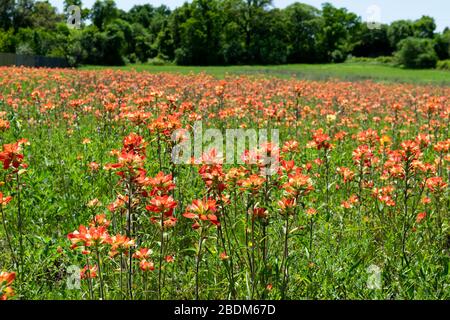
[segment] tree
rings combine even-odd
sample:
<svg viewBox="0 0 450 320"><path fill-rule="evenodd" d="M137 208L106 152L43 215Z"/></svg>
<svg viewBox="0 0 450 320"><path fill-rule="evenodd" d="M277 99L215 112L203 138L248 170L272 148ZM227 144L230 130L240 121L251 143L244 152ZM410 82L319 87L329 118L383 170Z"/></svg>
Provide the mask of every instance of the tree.
<svg viewBox="0 0 450 320"><path fill-rule="evenodd" d="M33 23L32 16L34 4L34 0L17 0L13 15L13 26L16 31L17 31L21 28L28 28L33 26Z"/></svg>
<svg viewBox="0 0 450 320"><path fill-rule="evenodd" d="M321 12L316 8L305 4L295 3L286 8L284 12L286 19L287 26L286 26L288 37L287 41L288 49L288 62L297 63L301 62L306 63L321 61L318 58L317 41L318 35L321 29L322 23Z"/></svg>
<svg viewBox="0 0 450 320"><path fill-rule="evenodd" d="M215 0L194 0L191 5L190 17L180 26L181 30L181 44L175 53L177 62L181 64L209 65L214 64L218 64L222 62L220 55L221 14L218 8L218 2Z"/></svg>
<svg viewBox="0 0 450 320"><path fill-rule="evenodd" d="M433 39L434 35L434 31L436 30L436 25L435 21L432 17L426 16L422 16L422 17L414 22L413 27L414 32L414 36L420 38L424 38Z"/></svg>
<svg viewBox="0 0 450 320"><path fill-rule="evenodd" d="M155 9L152 5L148 4L143 4L145 5L134 5L126 15L126 20L131 23L137 23L141 24L144 28L148 29L149 28L153 18L155 14Z"/></svg>
<svg viewBox="0 0 450 320"><path fill-rule="evenodd" d="M107 26L110 22L119 17L119 11L114 0L96 0L90 12L90 17L93 23L99 30L103 31Z"/></svg>
<svg viewBox="0 0 450 320"><path fill-rule="evenodd" d="M363 23L358 33L354 48L352 54L359 57L370 57L389 56L393 54L394 48L392 48L390 42L388 38L388 32L389 26L384 24L377 28L373 29L369 29L367 25Z"/></svg>
<svg viewBox="0 0 450 320"><path fill-rule="evenodd" d="M138 23L134 23L131 27L132 27L132 35L133 41L132 43L133 47L131 51L135 54L136 58L143 63L147 62L148 59L157 55L157 50L154 48L151 35L148 32L142 25Z"/></svg>
<svg viewBox="0 0 450 320"><path fill-rule="evenodd" d="M15 50L15 38L14 36L13 29L10 29L6 31L0 29L0 52L14 52Z"/></svg>
<svg viewBox="0 0 450 320"><path fill-rule="evenodd" d="M399 21L395 21L389 26L388 31L388 37L391 47L397 49L398 45L402 40L412 36L414 35L414 31L413 24L411 21L407 20L397 20Z"/></svg>
<svg viewBox="0 0 450 320"><path fill-rule="evenodd" d="M261 36L268 36L261 33L261 21L267 20L265 15L269 8L272 4L272 0L225 0L223 4L223 9L228 23L232 21L238 26L243 37L243 47L245 54L244 63L260 62L257 44L262 42Z"/></svg>
<svg viewBox="0 0 450 320"><path fill-rule="evenodd" d="M447 29L441 34L436 35L434 42L435 42L434 47L435 50L440 60L443 60L450 59L450 29Z"/></svg>
<svg viewBox="0 0 450 320"><path fill-rule="evenodd" d="M32 26L35 28L41 28L47 30L47 31L56 29L57 24L63 21L63 15L58 14L55 7L54 7L47 1L37 1L32 8L31 16Z"/></svg>
<svg viewBox="0 0 450 320"><path fill-rule="evenodd" d="M354 14L349 12L343 8L338 9L328 3L325 3L322 8L323 25L319 43L320 49L325 57L326 61L343 62L346 58L347 54L353 50L354 41L353 37L360 26L360 18Z"/></svg>
<svg viewBox="0 0 450 320"><path fill-rule="evenodd" d="M426 39L409 37L409 38L402 40L399 44L399 49L396 55L398 62L403 66L407 68L435 68L438 60L436 53L434 50L433 41L430 39Z"/></svg>
<svg viewBox="0 0 450 320"><path fill-rule="evenodd" d="M15 1L13 0L1 0L0 3L0 29L7 30L8 30L13 27L13 22L15 5Z"/></svg>

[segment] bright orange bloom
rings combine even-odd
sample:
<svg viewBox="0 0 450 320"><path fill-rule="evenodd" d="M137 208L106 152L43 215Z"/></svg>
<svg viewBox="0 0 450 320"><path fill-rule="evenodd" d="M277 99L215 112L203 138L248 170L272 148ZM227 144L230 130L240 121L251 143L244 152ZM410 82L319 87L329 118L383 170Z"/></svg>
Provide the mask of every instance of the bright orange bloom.
<svg viewBox="0 0 450 320"><path fill-rule="evenodd" d="M297 166L296 168L294 160L288 160L290 161L282 160L281 160L280 164L279 173L280 175L284 173L288 175L294 173L295 170L296 172Z"/></svg>
<svg viewBox="0 0 450 320"><path fill-rule="evenodd" d="M400 152L404 161L408 161L417 160L421 156L421 152L420 147L418 143L414 141L409 140L401 143L401 148Z"/></svg>
<svg viewBox="0 0 450 320"><path fill-rule="evenodd" d="M218 164L214 165L204 165L199 169L199 173L201 176L206 185L211 189L219 191L223 191L225 188L224 179L225 181L225 174L223 171L222 165L221 164Z"/></svg>
<svg viewBox="0 0 450 320"><path fill-rule="evenodd" d="M216 204L216 200L211 199L201 200L195 199L197 200L193 200L192 204L188 206L186 212L182 215L186 218L196 220L196 223L200 223L202 221L208 221L217 226L220 226L220 222L215 214L217 210ZM198 227L194 222L193 228Z"/></svg>
<svg viewBox="0 0 450 320"><path fill-rule="evenodd" d="M298 151L299 147L299 143L298 142L294 140L290 140L285 142L282 148L282 152L285 153L289 153L293 152Z"/></svg>
<svg viewBox="0 0 450 320"><path fill-rule="evenodd" d="M432 178L428 178L425 183L426 187L432 192L434 193L443 192L448 186L448 184L443 181L442 177L430 177Z"/></svg>
<svg viewBox="0 0 450 320"><path fill-rule="evenodd" d="M257 192L263 185L266 180L266 179L258 175L254 174L249 177L245 179L240 180L238 184L242 187L243 190L247 190L253 192Z"/></svg>
<svg viewBox="0 0 450 320"><path fill-rule="evenodd" d="M308 144L320 150L325 149L323 150L328 150L333 148L333 145L330 143L331 139L328 135L323 132L323 129L319 129L313 132L313 140Z"/></svg>
<svg viewBox="0 0 450 320"><path fill-rule="evenodd" d="M283 198L277 202L280 209L283 214L287 212L291 214L292 214L291 209L295 208L297 206L297 202L295 198Z"/></svg>
<svg viewBox="0 0 450 320"><path fill-rule="evenodd" d="M114 202L108 205L107 208L110 212L114 212L119 208L123 207L128 201L128 196L124 196L119 194Z"/></svg>
<svg viewBox="0 0 450 320"><path fill-rule="evenodd" d="M112 236L109 241L111 245L111 249L109 254L112 258L113 257L119 253L127 253L135 244L135 240L130 239L126 236L118 234L119 235Z"/></svg>
<svg viewBox="0 0 450 320"><path fill-rule="evenodd" d="M346 183L353 180L355 173L349 169L345 167L341 167L337 168L338 175L339 173L343 178L344 183Z"/></svg>
<svg viewBox="0 0 450 320"><path fill-rule="evenodd" d="M424 220L425 219L427 215L426 212L422 212L418 214L416 218L416 221L417 223L421 223L423 219Z"/></svg>
<svg viewBox="0 0 450 320"><path fill-rule="evenodd" d="M156 196L150 200L150 204L146 206L146 209L151 212L158 213L164 213L164 215L168 217L172 216L173 212L173 210L177 205L177 201L174 200L172 196L164 195L162 196Z"/></svg>
<svg viewBox="0 0 450 320"><path fill-rule="evenodd" d="M353 208L354 204L355 204L359 202L358 197L356 195L352 195L348 200L344 201L342 201L341 206L347 209Z"/></svg>
<svg viewBox="0 0 450 320"><path fill-rule="evenodd" d="M375 159L374 154L371 148L367 145L361 145L354 150L352 154L353 156L354 163L359 166L362 165L365 167L371 167Z"/></svg>
<svg viewBox="0 0 450 320"><path fill-rule="evenodd" d="M312 184L312 180L309 176L301 174L301 170L296 170L298 171L294 174L289 175L287 183L283 185L284 190L294 197L296 197L306 195L312 191L314 189Z"/></svg>
<svg viewBox="0 0 450 320"><path fill-rule="evenodd" d="M122 153L132 153L138 155L145 156L145 149L147 144L146 143L142 136L140 136L134 133L130 133L127 137L124 138L123 142L123 146Z"/></svg>
<svg viewBox="0 0 450 320"><path fill-rule="evenodd" d="M110 223L109 219L108 221L105 214L99 214L101 215L96 215L93 220L89 225L91 227L98 227L103 226L107 228L110 224Z"/></svg>
<svg viewBox="0 0 450 320"><path fill-rule="evenodd" d="M139 260L144 260L149 258L153 251L147 248L141 248L135 252L132 257Z"/></svg>
<svg viewBox="0 0 450 320"><path fill-rule="evenodd" d="M150 261L143 259L144 260L140 260L139 265L140 269L145 272L148 271L153 271L155 270L154 263Z"/></svg>
<svg viewBox="0 0 450 320"><path fill-rule="evenodd" d="M357 140L362 143L365 143L371 146L375 146L378 142L380 140L380 136L379 138L377 131L374 130L370 128L369 129L365 131L359 132L357 136Z"/></svg>
<svg viewBox="0 0 450 320"><path fill-rule="evenodd" d="M4 206L9 203L12 199L12 197L10 196L8 196L4 198L3 192L2 194L0 191L0 205L3 205Z"/></svg>
<svg viewBox="0 0 450 320"><path fill-rule="evenodd" d="M22 163L24 158L23 154L21 154L22 148L22 144L27 143L27 140L23 139L15 143L11 144L7 144L3 145L3 150L0 154L0 160L3 164L3 168L6 170L12 166L13 168L17 169L21 166L26 168L26 165Z"/></svg>
<svg viewBox="0 0 450 320"><path fill-rule="evenodd" d="M67 236L69 240L70 240L72 244L71 248L74 249L80 246L90 247L93 246L97 246L101 244L110 243L110 237L107 231L105 226L95 227L86 228L85 226L81 225L78 230L75 231Z"/></svg>
<svg viewBox="0 0 450 320"><path fill-rule="evenodd" d="M0 275L0 301L9 299L9 298L14 296L14 292L11 286L16 276L17 275L13 272L7 273L9 272L1 272Z"/></svg>
<svg viewBox="0 0 450 320"><path fill-rule="evenodd" d="M97 265L91 266L93 265L87 265L80 271L80 275L81 279L95 278L97 277L98 267Z"/></svg>
<svg viewBox="0 0 450 320"><path fill-rule="evenodd" d="M161 194L166 194L170 191L174 189L175 189L176 185L173 182L173 180L172 175L166 175L162 172L159 172L154 178L149 178L148 181L148 185L152 187L153 189L151 193L153 194L153 195L158 193Z"/></svg>

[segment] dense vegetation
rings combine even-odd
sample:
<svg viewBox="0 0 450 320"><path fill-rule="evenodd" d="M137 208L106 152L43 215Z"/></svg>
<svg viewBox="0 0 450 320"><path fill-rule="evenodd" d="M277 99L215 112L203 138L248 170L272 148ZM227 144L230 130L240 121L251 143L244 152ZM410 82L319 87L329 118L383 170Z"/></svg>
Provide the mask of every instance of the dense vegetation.
<svg viewBox="0 0 450 320"><path fill-rule="evenodd" d="M216 79L207 75L153 74L145 72L98 70L55 70L0 67L0 108L0 299L267 299L450 299L450 257L449 174L450 170L449 107L450 88L446 87L364 82L318 82L269 78L231 77ZM279 138L261 142L257 148L245 139L249 131L243 130L244 148L237 147L235 161L229 161L236 149L223 151L225 140L215 139L229 129L254 129L261 139L262 129L279 132ZM186 163L176 164L173 160L175 147L184 142L193 143L194 154L186 153ZM202 138L191 133L200 124Z"/></svg>
<svg viewBox="0 0 450 320"><path fill-rule="evenodd" d="M436 33L436 25L432 17L424 16L416 21L402 20L372 29L355 14L325 3L320 10L307 4L295 3L284 9L272 8L270 0L195 0L171 11L167 6L154 7L148 4L135 6L127 12L117 8L114 0L99 0L90 8L83 8L81 0L64 0L65 10L72 4L82 7L82 21L80 30L70 29L66 23L69 13L61 14L46 1L22 0L5 0L0 3L0 52L9 52L66 57L72 65L85 64L119 65L129 62L148 62L149 58L155 63L173 62L183 65L279 64L288 63L315 63L342 62L350 55L361 57L395 56L398 64L412 68L435 67L438 61L450 59L450 32L448 28L441 33ZM439 63L444 69L446 64Z"/></svg>

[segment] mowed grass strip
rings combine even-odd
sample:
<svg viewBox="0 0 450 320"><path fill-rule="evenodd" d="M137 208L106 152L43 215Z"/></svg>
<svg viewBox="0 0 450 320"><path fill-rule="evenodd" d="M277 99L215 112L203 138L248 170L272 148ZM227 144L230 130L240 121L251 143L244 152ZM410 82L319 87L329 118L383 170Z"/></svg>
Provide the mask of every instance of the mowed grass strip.
<svg viewBox="0 0 450 320"><path fill-rule="evenodd" d="M442 85L446 86L450 85L450 72L441 70L414 70L404 69L387 65L367 63L345 63L341 64L300 64L269 66L182 66L171 65L157 66L147 64L135 64L119 67L87 66L80 68L88 70L112 69L144 71L154 73L159 73L164 72L185 74L205 72L221 79L227 75L257 75L274 76L282 78L289 78L293 77L298 79L321 80L340 79L338 80L352 81L371 80L379 82L388 82Z"/></svg>

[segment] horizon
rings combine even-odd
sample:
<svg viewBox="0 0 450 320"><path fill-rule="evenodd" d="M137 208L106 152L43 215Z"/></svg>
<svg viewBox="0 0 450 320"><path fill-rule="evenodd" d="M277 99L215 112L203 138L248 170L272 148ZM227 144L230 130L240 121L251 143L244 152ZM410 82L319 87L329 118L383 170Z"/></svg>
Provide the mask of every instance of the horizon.
<svg viewBox="0 0 450 320"><path fill-rule="evenodd" d="M343 7L361 17L363 21L372 21L376 20L384 24L389 24L397 20L415 20L424 15L434 18L437 27L435 32L442 32L446 27L450 27L450 2L446 2L441 0L428 0L425 6L423 1L413 0L399 0L395 1L385 0L362 0L357 2L350 0L304 0L300 1L284 0L275 0L272 5L277 8L284 8L296 2L308 4L320 9L323 3L328 2L334 6L339 8ZM183 3L192 1L178 0L170 0L166 1L154 0L115 0L118 8L127 11L135 5L150 4L154 6L165 5L172 9L181 6ZM63 1L59 0L49 0L52 5L56 7L62 13L63 5ZM90 9L95 2L95 0L83 0L83 5Z"/></svg>

